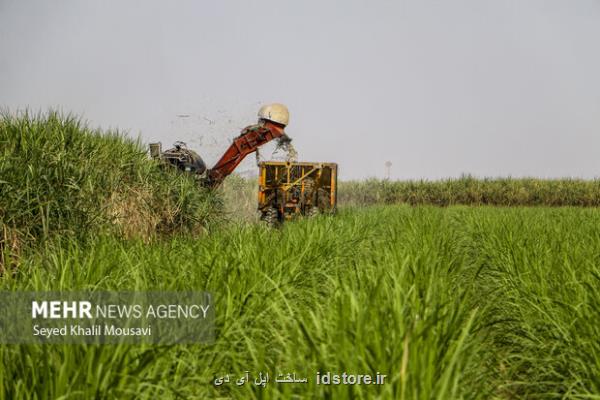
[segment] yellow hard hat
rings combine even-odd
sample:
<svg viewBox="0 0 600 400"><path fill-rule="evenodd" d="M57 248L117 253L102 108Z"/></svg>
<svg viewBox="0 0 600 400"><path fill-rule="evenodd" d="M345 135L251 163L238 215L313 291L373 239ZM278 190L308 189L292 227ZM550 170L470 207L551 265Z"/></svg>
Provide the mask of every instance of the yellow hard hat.
<svg viewBox="0 0 600 400"><path fill-rule="evenodd" d="M258 112L258 117L261 119L268 120L282 125L287 126L289 122L289 112L286 106L282 104L275 103L262 106Z"/></svg>

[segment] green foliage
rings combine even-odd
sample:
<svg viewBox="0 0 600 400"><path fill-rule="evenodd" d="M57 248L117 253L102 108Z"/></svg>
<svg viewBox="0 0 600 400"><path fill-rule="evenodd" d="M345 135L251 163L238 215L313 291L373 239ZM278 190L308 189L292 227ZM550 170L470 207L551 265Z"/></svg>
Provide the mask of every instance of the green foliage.
<svg viewBox="0 0 600 400"><path fill-rule="evenodd" d="M197 231L210 224L218 205L218 199L209 193L199 189L193 179L173 171L163 171L156 162L150 161L140 143L115 131L103 132L91 129L75 117L54 112L36 115L25 112L17 114L4 113L0 120L0 244L3 230L16 234L24 241L40 241L58 235L85 239L94 234L111 232L127 236L151 236L156 232Z"/></svg>
<svg viewBox="0 0 600 400"><path fill-rule="evenodd" d="M226 178L218 190L223 199L224 207L224 215L228 220L237 222L241 221L250 222L255 222L259 221L257 208L258 202L258 178L246 178L233 173Z"/></svg>
<svg viewBox="0 0 600 400"><path fill-rule="evenodd" d="M0 290L138 289L209 290L216 296L217 336L214 344L186 346L0 346L0 399L23 398L319 398L443 399L534 398L594 398L600 390L600 300L598 260L600 212L595 209L567 208L490 208L389 206L359 209L344 209L335 217L323 216L286 225L282 230L269 230L257 225L229 226L199 240L178 236L149 245L140 240L123 241L103 236L83 245L75 241L47 244L25 260L15 274L2 279ZM226 373L241 375L246 371L295 372L310 379L307 385L268 384L263 390L253 385L213 387L213 378ZM315 384L315 372L387 374L386 385L328 386Z"/></svg>
<svg viewBox="0 0 600 400"><path fill-rule="evenodd" d="M440 206L457 205L534 206L572 206L595 207L600 206L600 180L518 178L489 178L479 179L469 176L462 176L461 178L436 181L421 180L417 181L395 181L372 179L364 181L352 181L340 182L338 196L340 204L362 205L407 203L413 205L427 204Z"/></svg>
<svg viewBox="0 0 600 400"><path fill-rule="evenodd" d="M0 120L0 266L19 265L0 279L0 290L211 290L217 302L216 340L213 344L185 346L0 345L0 400L20 398L119 398L379 398L383 399L600 398L600 274L598 262L600 210L576 208L495 208L382 206L369 208L342 207L337 215L297 221L274 231L255 224L222 224L221 197L229 203L224 212L251 222L254 218L256 183L232 175L218 194L205 192L187 175L164 169L147 157L140 143L115 132L94 131L75 118L53 112L43 115L4 115ZM455 180L394 182L373 180L339 183L340 205L409 203L413 205L600 206L600 181L517 179L477 179L467 176ZM213 386L214 377L227 373L241 375L246 371L293 372L310 378L307 385ZM386 385L337 386L316 385L315 373L387 374ZM189 235L215 227L209 236ZM20 252L23 243L36 243Z"/></svg>

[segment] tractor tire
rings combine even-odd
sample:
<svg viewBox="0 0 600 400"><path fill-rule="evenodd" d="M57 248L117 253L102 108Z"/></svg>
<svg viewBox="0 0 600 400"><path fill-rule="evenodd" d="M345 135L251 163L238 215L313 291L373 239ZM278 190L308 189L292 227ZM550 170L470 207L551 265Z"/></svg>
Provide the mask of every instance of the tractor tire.
<svg viewBox="0 0 600 400"><path fill-rule="evenodd" d="M274 207L269 207L264 210L262 214L261 219L268 227L277 227L279 224L279 217L277 209L273 208Z"/></svg>

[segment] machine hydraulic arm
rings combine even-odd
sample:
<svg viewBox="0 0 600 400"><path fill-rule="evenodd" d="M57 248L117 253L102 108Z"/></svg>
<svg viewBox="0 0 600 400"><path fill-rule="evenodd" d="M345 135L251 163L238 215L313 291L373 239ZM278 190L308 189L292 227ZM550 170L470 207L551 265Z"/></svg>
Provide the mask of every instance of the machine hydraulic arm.
<svg viewBox="0 0 600 400"><path fill-rule="evenodd" d="M244 129L239 136L234 139L233 142L214 167L208 170L207 183L209 187L216 187L229 175L230 175L246 156L254 152L261 146L269 142L274 139L278 139L283 142L290 141L284 130L285 126L281 124L267 120L263 120L258 124L249 126Z"/></svg>
<svg viewBox="0 0 600 400"><path fill-rule="evenodd" d="M286 134L284 130L289 121L289 114L286 105L275 103L262 106L258 113L259 120L257 124L249 126L242 130L241 134L235 138L230 146L213 168L207 170L206 165L198 153L190 149L182 142L176 142L173 148L162 152L162 146L160 142L150 143L150 153L151 157L176 167L181 170L195 175L203 186L214 188L221 184L225 178L233 172L246 156L256 151L261 146L277 138L281 146L292 141Z"/></svg>

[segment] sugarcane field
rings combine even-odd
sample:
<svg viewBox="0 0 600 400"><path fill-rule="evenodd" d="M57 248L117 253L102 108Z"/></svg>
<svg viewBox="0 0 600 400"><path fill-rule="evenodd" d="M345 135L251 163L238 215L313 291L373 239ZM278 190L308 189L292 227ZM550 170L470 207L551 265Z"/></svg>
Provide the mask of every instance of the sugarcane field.
<svg viewBox="0 0 600 400"><path fill-rule="evenodd" d="M0 1L0 293L0 399L600 399L600 126L600 53L595 50L600 32L600 3L589 1L449 1L213 2Z"/></svg>

